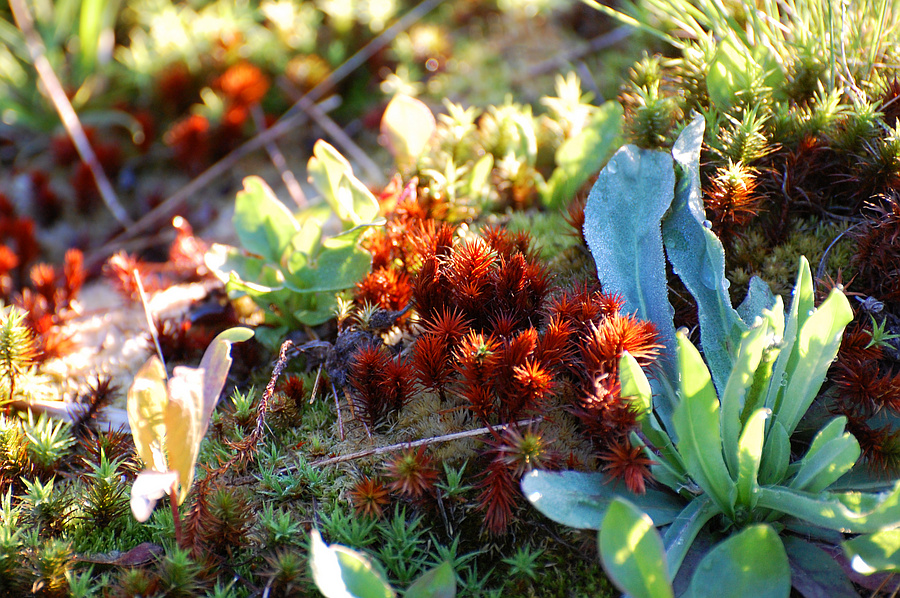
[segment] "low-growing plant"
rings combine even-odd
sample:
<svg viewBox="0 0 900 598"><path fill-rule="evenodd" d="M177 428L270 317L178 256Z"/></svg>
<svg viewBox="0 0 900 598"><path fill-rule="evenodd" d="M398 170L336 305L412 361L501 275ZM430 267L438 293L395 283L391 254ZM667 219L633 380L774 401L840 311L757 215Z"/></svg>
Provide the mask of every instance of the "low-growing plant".
<svg viewBox="0 0 900 598"><path fill-rule="evenodd" d="M332 146L320 140L316 145L308 166L310 181L324 197L325 203L308 208L296 216L277 198L265 182L257 176L244 179L244 190L237 195L233 222L243 249L214 244L206 258L207 265L224 282L231 297L248 295L263 308L269 329L258 328L258 337L266 344L277 347L286 332L304 325L318 325L332 318L337 306L336 293L353 287L371 268L371 256L359 246L359 239L368 227L377 224L379 207L376 198L353 174L350 164ZM334 213L342 223L343 231L331 237L323 238L325 223Z"/></svg>
<svg viewBox="0 0 900 598"><path fill-rule="evenodd" d="M678 177L668 154L625 146L603 170L587 204L585 234L597 261L598 275L606 289L623 293L628 306L654 321L667 338L674 360L655 374L656 393L636 360L626 352L620 361L619 376L623 396L631 396L641 427L631 434L632 445L644 449L654 486L639 494L611 483L607 474L535 471L525 476L522 484L525 495L548 517L575 527L598 529L601 558L613 582L633 596L672 596L672 584L687 596L706 595L713 587L719 595L789 595L793 571L819 572L802 581L833 595L854 595L835 561L814 542L839 545L845 533L877 534L900 526L900 483L877 483L885 492L864 493L869 483L858 477L839 483L860 458L860 443L846 431L847 417L833 417L809 441L797 431L803 417L816 398L854 312L838 287L816 308L811 274L806 260L801 258L789 311L785 314L780 296L773 299L764 284L751 285L751 297L737 310L731 309L721 244L705 224L699 200L698 163L703 121L698 118L682 132L673 151ZM675 332L665 291L663 244L674 269L698 303L701 342L709 367L683 330ZM623 198L628 194L645 207L639 217ZM807 440L805 456L792 460L792 449ZM697 552L716 544L698 563ZM662 538L652 528L663 528Z"/></svg>

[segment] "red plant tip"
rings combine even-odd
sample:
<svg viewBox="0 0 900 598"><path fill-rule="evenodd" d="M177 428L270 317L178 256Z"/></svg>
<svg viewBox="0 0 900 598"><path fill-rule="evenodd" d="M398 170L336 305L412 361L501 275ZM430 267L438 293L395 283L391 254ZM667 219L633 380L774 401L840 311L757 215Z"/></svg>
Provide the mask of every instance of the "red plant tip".
<svg viewBox="0 0 900 598"><path fill-rule="evenodd" d="M597 325L591 324L587 337L581 343L582 354L584 358L585 366L590 374L595 375L602 372L617 372L618 362L625 351L629 352L641 366L649 365L657 356L659 351L663 346L658 341L659 337L655 327L651 322L640 320L635 316L616 313L605 318Z"/></svg>
<svg viewBox="0 0 900 598"><path fill-rule="evenodd" d="M305 385L303 379L295 375L289 375L278 385L278 390L284 394L298 406L301 406L305 396Z"/></svg>
<svg viewBox="0 0 900 598"><path fill-rule="evenodd" d="M173 150L176 162L189 172L195 172L199 173L209 160L211 146L209 121L202 115L193 114L173 124L163 137L164 143Z"/></svg>
<svg viewBox="0 0 900 598"><path fill-rule="evenodd" d="M410 498L418 498L432 491L438 478L438 473L434 466L432 458L425 453L425 447L411 448L405 449L396 457L385 464L384 473L391 481L388 486L393 491Z"/></svg>
<svg viewBox="0 0 900 598"><path fill-rule="evenodd" d="M536 429L529 427L520 431L517 427L509 426L503 433L499 442L493 442L494 448L498 457L509 469L516 479L535 469L558 469L559 456L548 450L547 443L544 439L542 433Z"/></svg>
<svg viewBox="0 0 900 598"><path fill-rule="evenodd" d="M366 516L374 518L379 518L382 516L384 507L389 503L389 492L383 483L376 478L371 478L367 476L363 476L359 481L357 481L349 491L351 501L357 514L361 516Z"/></svg>
<svg viewBox="0 0 900 598"><path fill-rule="evenodd" d="M256 66L247 62L241 62L230 67L218 78L215 84L223 93L233 105L246 107L261 101L268 91L270 86L270 82L264 73Z"/></svg>
<svg viewBox="0 0 900 598"><path fill-rule="evenodd" d="M362 305L368 302L386 310L397 311L402 310L408 303L412 296L412 288L409 281L409 277L403 272L387 268L379 268L369 273L362 281L357 284L354 294L357 305Z"/></svg>
<svg viewBox="0 0 900 598"><path fill-rule="evenodd" d="M630 491L636 494L642 494L646 492L646 480L651 478L650 466L657 464L645 455L642 447L634 447L626 440L620 443L614 443L610 445L609 450L600 455L602 459L607 462L602 471L609 473L612 477L623 480Z"/></svg>

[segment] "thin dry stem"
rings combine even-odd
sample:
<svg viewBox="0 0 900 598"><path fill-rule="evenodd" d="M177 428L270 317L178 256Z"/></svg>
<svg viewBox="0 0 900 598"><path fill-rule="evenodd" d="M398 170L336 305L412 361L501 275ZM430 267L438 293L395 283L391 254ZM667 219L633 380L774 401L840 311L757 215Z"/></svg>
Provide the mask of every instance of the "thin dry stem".
<svg viewBox="0 0 900 598"><path fill-rule="evenodd" d="M368 449L345 455L315 461L309 464L315 467L321 467L375 455L379 455L390 452L427 445L451 441L493 433L512 427L526 426L538 423L543 420L541 416L512 423L493 426L488 426L466 431L458 432L426 438L414 441L401 443ZM291 468L285 468L285 472Z"/></svg>
<svg viewBox="0 0 900 598"><path fill-rule="evenodd" d="M301 209L305 208L308 202L302 189L293 172L288 168L286 159L274 140L265 143L265 149L269 156L272 163L279 172L283 182L295 204ZM261 132L266 129L264 113L258 103L254 103L250 108L250 112L257 130Z"/></svg>
<svg viewBox="0 0 900 598"><path fill-rule="evenodd" d="M17 24L23 35L34 67L68 135L72 141L81 159L88 167L95 181L103 201L119 223L124 226L132 225L132 220L119 202L115 192L93 151L78 117L50 63L46 56L45 48L35 29L33 19L26 3L22 0L10 0L9 4Z"/></svg>

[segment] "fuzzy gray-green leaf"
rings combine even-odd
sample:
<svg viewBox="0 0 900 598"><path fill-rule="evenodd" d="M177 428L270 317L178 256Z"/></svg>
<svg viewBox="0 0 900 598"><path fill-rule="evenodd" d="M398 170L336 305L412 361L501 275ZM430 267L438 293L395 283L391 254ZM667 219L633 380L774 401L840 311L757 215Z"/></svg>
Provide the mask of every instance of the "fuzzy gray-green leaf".
<svg viewBox="0 0 900 598"><path fill-rule="evenodd" d="M553 472L534 470L523 477L521 484L523 493L533 505L547 517L565 525L581 529L598 529L610 502L621 495L635 503L653 519L655 525L665 525L673 521L685 505L678 496L651 487L642 495L634 495L621 482L601 473L588 473L571 471Z"/></svg>
<svg viewBox="0 0 900 598"><path fill-rule="evenodd" d="M632 145L626 145L618 150L600 174L590 193L585 209L584 236L592 254L605 292L621 294L626 301L625 310L631 312L636 310L639 317L651 321L657 326L662 340L670 349L674 348L673 308L668 300L660 223L673 198L675 181L672 156L666 152L644 150Z"/></svg>
<svg viewBox="0 0 900 598"><path fill-rule="evenodd" d="M671 209L663 220L662 231L666 252L674 270L697 302L701 339L705 357L717 389L723 389L732 367L732 362L740 340L740 335L747 327L731 304L725 272L725 254L719 238L705 224L705 215L700 188L699 159L705 122L699 114L683 131L674 145L672 152L679 174Z"/></svg>

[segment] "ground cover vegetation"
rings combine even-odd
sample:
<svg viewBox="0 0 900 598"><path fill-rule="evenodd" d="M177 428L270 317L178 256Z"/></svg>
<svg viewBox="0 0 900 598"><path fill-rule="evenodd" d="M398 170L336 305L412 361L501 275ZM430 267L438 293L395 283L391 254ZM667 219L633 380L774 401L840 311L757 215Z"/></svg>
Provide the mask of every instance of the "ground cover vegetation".
<svg viewBox="0 0 900 598"><path fill-rule="evenodd" d="M900 125L896 3L646 1L613 5L558 2L14 2L0 11L0 156L7 171L0 208L0 591L22 596L605 596L794 595L847 597L896 592L900 517L900 372ZM62 332L88 308L78 297L99 278L146 312L145 355L123 385L102 368L60 404L44 365L77 349L78 338ZM205 300L178 318L158 317L149 300L184 282L205 285ZM543 40L538 62L523 64L525 33ZM193 232L228 213L225 233ZM279 136L312 122L293 144Z"/></svg>

